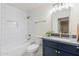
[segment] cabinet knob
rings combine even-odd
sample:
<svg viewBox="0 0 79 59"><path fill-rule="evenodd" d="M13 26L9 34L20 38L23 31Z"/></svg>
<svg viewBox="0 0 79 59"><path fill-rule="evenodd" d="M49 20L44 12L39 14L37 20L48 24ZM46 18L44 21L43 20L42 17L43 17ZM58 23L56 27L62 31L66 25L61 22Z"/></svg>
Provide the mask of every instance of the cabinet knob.
<svg viewBox="0 0 79 59"><path fill-rule="evenodd" d="M75 47L78 49L79 49L79 46Z"/></svg>
<svg viewBox="0 0 79 59"><path fill-rule="evenodd" d="M60 53L60 51L57 52Z"/></svg>
<svg viewBox="0 0 79 59"><path fill-rule="evenodd" d="M56 54L58 52L56 49Z"/></svg>

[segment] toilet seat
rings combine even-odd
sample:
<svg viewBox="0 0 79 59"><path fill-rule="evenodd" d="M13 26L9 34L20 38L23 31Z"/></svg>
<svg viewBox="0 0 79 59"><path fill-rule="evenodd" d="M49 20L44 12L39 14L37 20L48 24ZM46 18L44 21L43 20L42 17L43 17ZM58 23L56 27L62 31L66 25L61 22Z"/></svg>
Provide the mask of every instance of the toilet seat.
<svg viewBox="0 0 79 59"><path fill-rule="evenodd" d="M27 52L33 52L37 51L37 50L39 46L38 44L31 44L31 45L27 47Z"/></svg>

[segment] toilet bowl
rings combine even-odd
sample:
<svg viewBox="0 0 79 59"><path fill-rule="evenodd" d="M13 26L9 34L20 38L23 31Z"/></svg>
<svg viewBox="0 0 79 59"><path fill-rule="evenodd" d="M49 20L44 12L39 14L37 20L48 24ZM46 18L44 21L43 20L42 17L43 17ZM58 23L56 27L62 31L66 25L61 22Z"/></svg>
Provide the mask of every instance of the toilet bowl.
<svg viewBox="0 0 79 59"><path fill-rule="evenodd" d="M39 47L39 45L35 43L34 43L30 45L29 45L26 50L29 55L30 56L34 56L36 53Z"/></svg>
<svg viewBox="0 0 79 59"><path fill-rule="evenodd" d="M35 41L35 39L29 37L28 36L27 41L29 44L24 52L24 54L22 55L27 56L33 56L38 52L40 45L40 44Z"/></svg>

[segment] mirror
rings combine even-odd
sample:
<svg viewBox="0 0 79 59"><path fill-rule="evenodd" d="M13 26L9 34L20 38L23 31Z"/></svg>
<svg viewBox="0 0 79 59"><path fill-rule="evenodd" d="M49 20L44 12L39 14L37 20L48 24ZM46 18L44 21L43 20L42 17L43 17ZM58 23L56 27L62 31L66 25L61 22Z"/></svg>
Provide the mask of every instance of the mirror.
<svg viewBox="0 0 79 59"><path fill-rule="evenodd" d="M52 24L51 22L52 31L55 33L64 33L68 34L69 32L69 26L70 20L69 22L70 14L70 8L66 9L63 9L59 11L57 11L53 13L52 14L51 20Z"/></svg>
<svg viewBox="0 0 79 59"><path fill-rule="evenodd" d="M53 10L52 15L51 15L51 31L54 33L53 35L56 35L56 36L67 36L68 37L71 36L71 37L76 37L78 35L78 29L77 29L77 26L79 22L78 21L79 20L79 11L78 10L79 10L79 4L78 3L72 3L73 6L72 7L63 8L61 9L60 7L58 10L57 8ZM57 7L59 7L58 5ZM63 35L64 33L65 35ZM57 9L57 10L56 9ZM60 35L61 34L61 35Z"/></svg>

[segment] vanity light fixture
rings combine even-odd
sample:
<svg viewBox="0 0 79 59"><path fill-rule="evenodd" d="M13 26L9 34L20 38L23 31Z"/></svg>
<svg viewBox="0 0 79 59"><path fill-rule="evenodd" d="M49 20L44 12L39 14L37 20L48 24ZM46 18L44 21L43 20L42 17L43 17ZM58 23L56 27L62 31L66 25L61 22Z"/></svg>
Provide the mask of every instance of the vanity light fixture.
<svg viewBox="0 0 79 59"><path fill-rule="evenodd" d="M52 12L54 12L59 11L63 9L67 9L73 7L73 4L69 3L56 3L51 6L53 7Z"/></svg>

